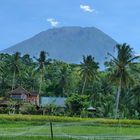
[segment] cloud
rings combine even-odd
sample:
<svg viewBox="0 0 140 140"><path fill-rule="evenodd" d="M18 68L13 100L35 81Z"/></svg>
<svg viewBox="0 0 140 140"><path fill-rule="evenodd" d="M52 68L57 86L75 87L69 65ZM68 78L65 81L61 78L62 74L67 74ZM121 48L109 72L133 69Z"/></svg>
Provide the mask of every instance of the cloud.
<svg viewBox="0 0 140 140"><path fill-rule="evenodd" d="M95 9L92 8L88 5L82 5L81 3L80 7L83 11L88 12L95 12Z"/></svg>
<svg viewBox="0 0 140 140"><path fill-rule="evenodd" d="M57 27L59 24L60 23L53 18L48 18L47 20L51 25L53 27Z"/></svg>
<svg viewBox="0 0 140 140"><path fill-rule="evenodd" d="M139 56L140 58L140 53L135 53L134 56L137 57Z"/></svg>

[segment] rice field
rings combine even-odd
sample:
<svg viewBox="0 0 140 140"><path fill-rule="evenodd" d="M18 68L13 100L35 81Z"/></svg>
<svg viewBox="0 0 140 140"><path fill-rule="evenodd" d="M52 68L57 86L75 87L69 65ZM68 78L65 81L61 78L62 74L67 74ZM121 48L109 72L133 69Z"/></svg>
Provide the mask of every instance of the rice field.
<svg viewBox="0 0 140 140"><path fill-rule="evenodd" d="M119 123L120 124L98 124L91 121L85 121L83 122L52 122L53 124L53 128L54 140L74 140L78 139L99 140L99 139L104 140L140 140L140 125L123 125ZM0 121L0 140L51 140L51 138L50 123L46 121L19 121Z"/></svg>

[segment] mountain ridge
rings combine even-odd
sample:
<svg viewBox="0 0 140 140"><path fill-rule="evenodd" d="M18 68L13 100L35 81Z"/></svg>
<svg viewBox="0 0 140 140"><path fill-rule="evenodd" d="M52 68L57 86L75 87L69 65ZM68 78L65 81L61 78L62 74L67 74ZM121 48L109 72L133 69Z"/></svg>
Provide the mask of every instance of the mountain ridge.
<svg viewBox="0 0 140 140"><path fill-rule="evenodd" d="M94 27L88 27L73 26L69 27L66 27L54 28L43 31L30 38L25 40L10 47L0 52L5 53L10 53L10 54L14 53L18 51L22 54L29 54L32 56L38 56L40 51L44 50L45 51L49 53L49 57L53 59L55 59L70 63L78 63L82 61L82 56L85 55L93 55L98 62L102 63L104 62L108 52L113 53L114 53L114 47L117 43L116 41L106 34L100 30Z"/></svg>

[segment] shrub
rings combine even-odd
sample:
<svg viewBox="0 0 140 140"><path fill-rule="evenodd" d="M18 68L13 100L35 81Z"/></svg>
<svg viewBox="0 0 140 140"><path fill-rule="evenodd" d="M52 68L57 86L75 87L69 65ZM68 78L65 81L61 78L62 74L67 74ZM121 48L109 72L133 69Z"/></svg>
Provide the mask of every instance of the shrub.
<svg viewBox="0 0 140 140"><path fill-rule="evenodd" d="M79 116L84 108L87 108L88 103L87 99L88 101L88 96L84 95L72 94L66 101L66 103L68 115L73 116L74 115L75 116Z"/></svg>
<svg viewBox="0 0 140 140"><path fill-rule="evenodd" d="M140 125L140 120L126 120L128 119L120 120L111 119L97 118L92 118L94 119L88 118L84 118L70 117L62 116L64 117L56 116L36 115L0 115L0 120L3 121L33 121L38 122L36 121L43 122L47 122L51 121L56 122L87 122L91 124L99 124L99 125L101 124L116 125L120 124L125 125Z"/></svg>
<svg viewBox="0 0 140 140"><path fill-rule="evenodd" d="M20 113L23 114L37 114L36 106L28 103L24 104L20 107Z"/></svg>

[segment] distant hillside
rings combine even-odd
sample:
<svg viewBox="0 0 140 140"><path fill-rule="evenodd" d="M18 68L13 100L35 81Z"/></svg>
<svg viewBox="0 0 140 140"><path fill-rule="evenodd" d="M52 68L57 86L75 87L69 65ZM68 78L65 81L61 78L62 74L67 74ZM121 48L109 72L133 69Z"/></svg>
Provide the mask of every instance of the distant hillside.
<svg viewBox="0 0 140 140"><path fill-rule="evenodd" d="M0 52L6 53L10 53L21 52L21 54L29 54L32 56L38 56L40 51L44 50L49 53L49 57L53 59L61 60L70 63L78 63L82 61L82 56L85 55L89 55L89 54L94 56L96 60L102 64L105 60L105 59L107 52L114 53L114 47L116 43L116 41L98 29L94 27L84 27L86 28L80 27L62 27L60 28L56 28L47 30L40 33L22 42L12 46Z"/></svg>

